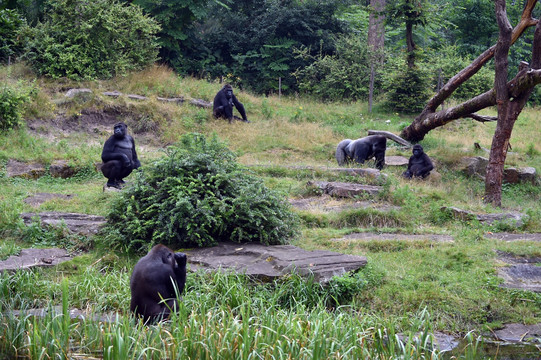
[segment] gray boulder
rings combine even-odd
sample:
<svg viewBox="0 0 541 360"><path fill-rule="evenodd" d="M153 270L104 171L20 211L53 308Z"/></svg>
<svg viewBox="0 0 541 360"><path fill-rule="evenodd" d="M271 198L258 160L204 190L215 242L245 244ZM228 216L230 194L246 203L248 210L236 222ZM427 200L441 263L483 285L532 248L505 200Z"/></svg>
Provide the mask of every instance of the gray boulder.
<svg viewBox="0 0 541 360"><path fill-rule="evenodd" d="M76 169L70 166L66 160L56 160L49 166L49 171L52 177L61 178L67 178L71 177L76 174Z"/></svg>
<svg viewBox="0 0 541 360"><path fill-rule="evenodd" d="M482 214L476 214L472 212L464 210L454 207L444 207L446 206L440 208L442 211L450 213L453 217L465 221L473 220L475 219L482 223L490 225L497 221L499 221L511 226L518 228L522 227L527 219L528 215L522 213L516 212L500 213Z"/></svg>
<svg viewBox="0 0 541 360"><path fill-rule="evenodd" d="M0 262L0 272L7 271L14 271L22 269L27 269L35 267L50 267L72 259L72 257L68 254L66 250L57 248L50 248L48 249L25 249L21 250L20 254L11 256L7 259Z"/></svg>
<svg viewBox="0 0 541 360"><path fill-rule="evenodd" d="M24 213L20 215L26 225L30 225L34 220L32 218L39 217L42 225L49 226L61 226L64 224L71 232L86 235L92 235L97 233L106 222L106 218L102 216L74 213L52 212L44 212L40 213Z"/></svg>
<svg viewBox="0 0 541 360"><path fill-rule="evenodd" d="M211 270L223 270L228 269L268 281L292 273L297 273L304 276L313 275L316 280L322 283L327 283L334 275L339 276L351 271L355 271L365 266L367 262L366 258L362 256L347 255L334 252L321 250L309 251L290 245L267 246L257 243L248 243L242 244L227 242L214 247L197 249L187 251L189 262L192 270L202 269Z"/></svg>
<svg viewBox="0 0 541 360"><path fill-rule="evenodd" d="M361 195L369 195L373 196L379 194L384 188L380 186L369 185L365 185L353 183L335 182L313 181L309 181L307 184L308 186L318 188L326 194L337 197L353 197Z"/></svg>
<svg viewBox="0 0 541 360"><path fill-rule="evenodd" d="M34 163L26 163L11 159L7 163L6 171L7 169L7 177L20 177L30 179L36 179L46 174L46 170L42 164Z"/></svg>

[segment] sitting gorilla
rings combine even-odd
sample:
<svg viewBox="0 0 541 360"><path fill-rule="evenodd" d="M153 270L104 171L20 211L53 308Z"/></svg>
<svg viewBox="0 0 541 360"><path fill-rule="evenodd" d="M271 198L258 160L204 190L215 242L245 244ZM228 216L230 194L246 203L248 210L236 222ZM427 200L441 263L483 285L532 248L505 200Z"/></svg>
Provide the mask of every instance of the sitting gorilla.
<svg viewBox="0 0 541 360"><path fill-rule="evenodd" d="M434 167L432 162L428 155L424 152L422 146L418 144L413 146L413 155L410 157L407 170L401 175L407 179L414 177L422 178L426 178Z"/></svg>
<svg viewBox="0 0 541 360"><path fill-rule="evenodd" d="M355 161L361 164L365 161L374 157L376 161L376 167L380 170L382 169L385 163L385 158L386 144L387 140L385 136L376 135L373 135L355 140L345 139L340 142L337 147L335 157L340 167L351 161Z"/></svg>
<svg viewBox="0 0 541 360"><path fill-rule="evenodd" d="M105 177L108 179L107 186L110 187L120 188L124 183L123 178L128 176L135 169L139 168L141 165L136 153L134 140L131 136L127 134L127 125L121 122L114 125L114 134L105 142L101 156L103 163L101 170Z"/></svg>
<svg viewBox="0 0 541 360"><path fill-rule="evenodd" d="M186 280L186 268L187 258L186 254L179 252L175 253L164 245L160 244L153 247L148 254L140 259L135 266L130 280L131 298L130 310L137 315L143 317L145 322L149 321L153 322L168 317L171 311L177 307L177 297L175 291L176 286L179 295L183 292Z"/></svg>
<svg viewBox="0 0 541 360"><path fill-rule="evenodd" d="M222 117L228 119L230 124L234 118L240 120L242 119L233 116L233 106L235 106L241 115L244 122L250 122L247 118L245 110L243 104L238 101L233 92L231 85L226 84L216 95L213 102L213 113L216 118Z"/></svg>

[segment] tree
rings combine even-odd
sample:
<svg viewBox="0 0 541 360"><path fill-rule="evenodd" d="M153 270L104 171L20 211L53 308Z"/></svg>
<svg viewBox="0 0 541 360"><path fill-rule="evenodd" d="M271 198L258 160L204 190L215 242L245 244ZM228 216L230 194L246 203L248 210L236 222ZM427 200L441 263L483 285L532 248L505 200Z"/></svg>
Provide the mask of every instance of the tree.
<svg viewBox="0 0 541 360"><path fill-rule="evenodd" d="M507 17L505 0L495 0L497 22L500 30L498 42L495 49L495 67L496 71L495 82L496 101L498 112L497 126L493 138L486 175L485 186L485 202L497 206L501 206L501 191L504 165L510 138L514 124L526 103L535 85L523 87L519 92L513 92L513 87L508 86L507 80L508 74L508 63L509 49L511 45L512 27ZM541 69L541 22L538 22L535 31L532 55L532 69ZM520 78L528 73L528 63L522 63L516 78Z"/></svg>
<svg viewBox="0 0 541 360"><path fill-rule="evenodd" d="M368 46L371 52L370 67L369 98L369 112L372 112L372 107L374 87L376 67L382 64L383 60L384 40L385 30L384 26L385 18L383 11L385 8L386 0L370 0L370 7L369 23L368 36Z"/></svg>
<svg viewBox="0 0 541 360"><path fill-rule="evenodd" d="M484 93L459 105L437 112L437 108L462 84L478 72L481 67L493 58L496 46L494 45L483 53L468 66L451 78L427 103L425 107L412 123L401 132L402 137L413 142L421 141L428 132L459 118L471 118L478 121L494 121L497 119L481 116L475 113L479 110L496 105L496 97L494 88ZM536 69L525 72L519 72L515 78L506 84L511 91L510 96L529 87L533 87L541 82L541 72ZM511 36L511 46L521 36L528 27L537 25L538 21L532 17L533 10L537 4L537 0L527 0L520 20L513 30Z"/></svg>

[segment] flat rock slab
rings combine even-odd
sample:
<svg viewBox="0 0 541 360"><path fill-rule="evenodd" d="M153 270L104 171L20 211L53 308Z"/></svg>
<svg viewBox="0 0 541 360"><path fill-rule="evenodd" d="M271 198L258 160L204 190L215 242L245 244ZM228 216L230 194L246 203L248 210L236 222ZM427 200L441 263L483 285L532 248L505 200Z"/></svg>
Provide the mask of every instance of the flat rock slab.
<svg viewBox="0 0 541 360"><path fill-rule="evenodd" d="M67 194L44 193L37 193L24 199L24 202L34 207L38 207L45 202L54 199L60 199L67 200L71 199L77 195Z"/></svg>
<svg viewBox="0 0 541 360"><path fill-rule="evenodd" d="M36 216L40 218L42 225L51 226L61 226L63 223L72 232L84 235L92 235L97 233L106 222L106 218L102 216L74 213L52 212L44 212L40 213L24 213L20 215L26 225L30 225Z"/></svg>
<svg viewBox="0 0 541 360"><path fill-rule="evenodd" d="M493 331L493 334L498 340L507 342L520 343L541 343L541 324L528 325L518 324L506 324L503 329Z"/></svg>
<svg viewBox="0 0 541 360"><path fill-rule="evenodd" d="M443 352L447 352L452 350L456 348L460 343L460 339L448 334L441 332L435 332L429 335L430 340L430 347L438 349ZM405 343L409 340L408 336L402 333L396 334L400 340ZM422 334L420 333L414 336L414 341L420 341Z"/></svg>
<svg viewBox="0 0 541 360"><path fill-rule="evenodd" d="M504 281L504 283L500 285L501 287L524 290L536 292L541 292L541 265L541 257L537 256L520 256L510 253L498 251L498 259L511 266L498 268L498 274Z"/></svg>
<svg viewBox="0 0 541 360"><path fill-rule="evenodd" d="M372 201L356 201L349 199L340 199L334 198L326 194L318 197L311 197L299 199L290 199L289 202L295 209L309 211L334 212L338 212L346 210L362 208L369 208L383 212L388 212L392 210L400 210L400 206L394 206L386 204L376 203Z"/></svg>
<svg viewBox="0 0 541 360"><path fill-rule="evenodd" d="M355 233L349 234L341 238L335 239L331 241L357 240L368 241L380 240L387 241L425 241L436 242L449 243L454 242L454 238L448 235L432 234L405 234L375 233L368 232L364 233Z"/></svg>
<svg viewBox="0 0 541 360"><path fill-rule="evenodd" d="M383 186L365 185L353 183L335 182L314 181L310 181L306 184L309 186L314 187L321 189L324 193L332 196L341 197L353 197L363 195L369 195L373 196L379 194L383 190Z"/></svg>
<svg viewBox="0 0 541 360"><path fill-rule="evenodd" d="M409 159L403 156L386 156L385 159L385 165L390 166L407 166L409 162Z"/></svg>
<svg viewBox="0 0 541 360"><path fill-rule="evenodd" d="M116 313L96 314L91 313L75 308L69 310L69 316L71 319L84 320L89 320L102 322L109 323L115 322L118 317L119 319L122 315ZM62 306L55 306L50 308L41 308L21 310L14 310L10 312L13 316L18 317L25 316L32 316L40 318L44 318L48 316L52 316L54 317L62 314Z"/></svg>
<svg viewBox="0 0 541 360"><path fill-rule="evenodd" d="M472 212L464 210L454 207L447 207L443 206L440 210L450 213L454 217L461 220L466 221L474 220L475 219L482 223L490 225L497 221L502 222L511 226L518 228L524 225L524 221L528 218L528 215L522 213L516 212L501 213L481 214L476 214Z"/></svg>
<svg viewBox="0 0 541 360"><path fill-rule="evenodd" d="M12 255L7 259L0 262L0 272L6 271L14 271L22 269L27 269L35 267L49 267L57 265L63 262L71 260L72 258L66 250L58 248L40 249L35 249L22 249L19 255Z"/></svg>
<svg viewBox="0 0 541 360"><path fill-rule="evenodd" d="M194 249L187 251L189 262L192 266L192 270L203 269L212 270L229 269L265 280L271 280L292 273L297 273L304 276L313 275L315 280L325 284L334 276L339 276L351 271L355 271L365 266L367 262L366 258L362 256L356 256L321 250L309 251L290 245L283 245L267 246L257 243L250 243L242 244L227 242L211 248Z"/></svg>
<svg viewBox="0 0 541 360"><path fill-rule="evenodd" d="M507 242L520 241L530 241L537 242L541 241L541 233L526 233L522 234L512 233L488 233L484 235L486 238L493 239L502 240Z"/></svg>
<svg viewBox="0 0 541 360"><path fill-rule="evenodd" d="M20 177L30 179L36 179L44 175L46 172L44 165L36 163L26 163L11 159L9 159L6 168L7 173L7 177Z"/></svg>

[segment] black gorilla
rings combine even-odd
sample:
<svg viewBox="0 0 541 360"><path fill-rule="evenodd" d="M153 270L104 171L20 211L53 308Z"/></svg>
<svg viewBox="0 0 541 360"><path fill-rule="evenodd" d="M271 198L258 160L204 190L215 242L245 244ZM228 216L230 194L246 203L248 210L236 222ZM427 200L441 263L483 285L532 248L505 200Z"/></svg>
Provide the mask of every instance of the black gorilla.
<svg viewBox="0 0 541 360"><path fill-rule="evenodd" d="M139 168L141 165L136 153L134 140L131 136L127 134L127 125L121 122L114 125L114 134L105 142L101 156L103 163L101 170L105 177L108 179L107 186L119 188L124 184L123 178L127 177L135 169Z"/></svg>
<svg viewBox="0 0 541 360"><path fill-rule="evenodd" d="M386 144L387 140L385 136L373 135L355 140L345 139L340 142L337 147L335 157L339 165L342 166L351 161L355 161L361 164L365 161L374 157L376 161L376 167L380 170L382 169L385 163L385 158Z"/></svg>
<svg viewBox="0 0 541 360"><path fill-rule="evenodd" d="M230 124L234 118L240 120L239 118L233 115L233 105L238 110L242 117L242 121L249 122L247 118L245 110L243 104L238 101L233 92L231 85L227 84L216 94L213 103L213 113L216 118L222 117L228 119Z"/></svg>
<svg viewBox="0 0 541 360"><path fill-rule="evenodd" d="M422 146L418 144L413 146L413 155L410 157L407 170L402 174L403 177L408 178L416 177L421 178L426 178L434 167L432 162L428 155L424 152Z"/></svg>
<svg viewBox="0 0 541 360"><path fill-rule="evenodd" d="M145 322L149 320L153 321L168 317L171 311L177 307L177 297L175 291L176 286L179 295L183 292L186 280L186 268L187 258L186 254L179 252L175 253L164 245L160 244L153 247L146 256L142 257L135 266L130 280L131 298L130 310L143 318Z"/></svg>

